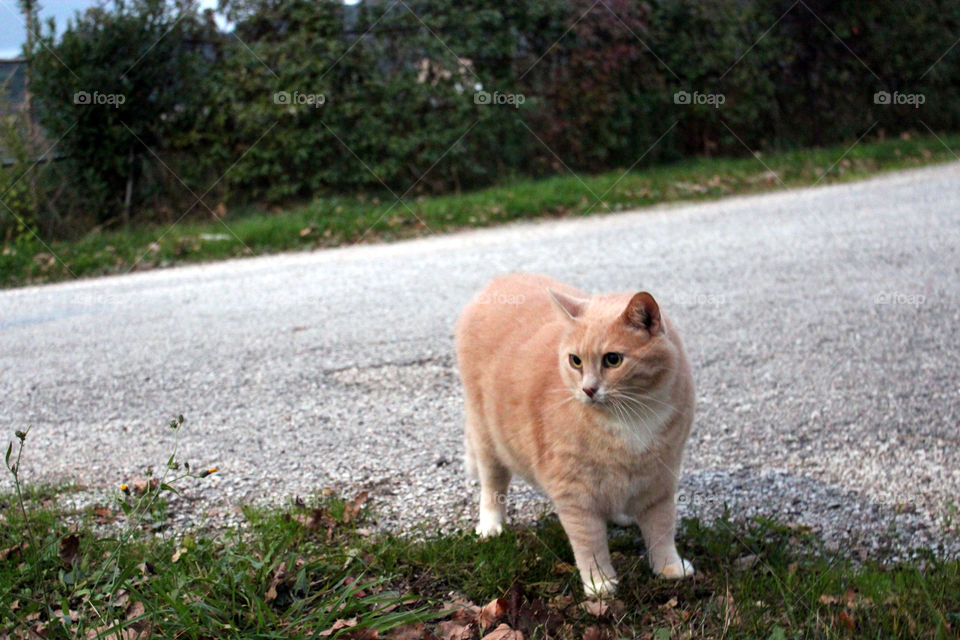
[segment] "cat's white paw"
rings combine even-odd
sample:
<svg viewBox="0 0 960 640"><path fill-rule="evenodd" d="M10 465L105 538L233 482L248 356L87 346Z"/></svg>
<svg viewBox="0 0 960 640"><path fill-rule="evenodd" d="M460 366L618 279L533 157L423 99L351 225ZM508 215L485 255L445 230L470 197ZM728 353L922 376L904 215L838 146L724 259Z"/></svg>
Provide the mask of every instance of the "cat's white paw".
<svg viewBox="0 0 960 640"><path fill-rule="evenodd" d="M487 510L481 508L479 516L479 522L475 530L476 534L484 539L499 536L503 531L503 516L498 510Z"/></svg>
<svg viewBox="0 0 960 640"><path fill-rule="evenodd" d="M584 581L584 589L586 597L592 597L599 598L611 596L616 592L618 582L616 578L608 578L603 576L597 577L595 576L590 579Z"/></svg>
<svg viewBox="0 0 960 640"><path fill-rule="evenodd" d="M693 576L695 572L693 565L688 560L681 559L679 563L669 564L662 569L658 575L663 578L671 580L678 580L684 578Z"/></svg>
<svg viewBox="0 0 960 640"><path fill-rule="evenodd" d="M486 523L480 522L475 529L475 533L479 536L484 539L495 537L500 535L503 531L502 523Z"/></svg>

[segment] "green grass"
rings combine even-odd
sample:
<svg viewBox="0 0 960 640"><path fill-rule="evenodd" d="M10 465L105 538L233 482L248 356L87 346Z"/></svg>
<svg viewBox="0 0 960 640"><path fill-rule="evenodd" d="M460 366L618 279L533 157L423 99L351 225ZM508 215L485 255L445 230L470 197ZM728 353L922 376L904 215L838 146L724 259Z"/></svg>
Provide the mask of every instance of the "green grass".
<svg viewBox="0 0 960 640"><path fill-rule="evenodd" d="M319 199L278 213L252 209L228 214L223 220L187 218L179 223L136 228L127 232L92 233L80 239L42 244L35 237L6 242L0 250L0 286L9 287L95 275L117 273L257 254L335 246L348 243L397 239L464 228L487 226L519 219L583 215L670 202L715 199L723 196L858 179L880 172L956 160L951 148L960 149L960 134L940 137L922 136L765 155L760 157L696 159L629 172L616 171L592 176L566 175L536 180L524 179L466 194L419 198L396 204L392 196L358 198L336 197Z"/></svg>
<svg viewBox="0 0 960 640"><path fill-rule="evenodd" d="M272 509L245 508L246 527L182 531L171 530L166 496L188 482L200 482L214 470L192 471L176 459L176 447L161 475L118 490L110 502L73 512L57 503L57 488L21 487L19 474L25 434L19 432L20 448L9 447L5 461L19 491L0 497L0 638L357 638L482 637L481 623L505 623L528 638L950 638L960 630L960 562L924 553L916 562L885 565L875 559L857 563L838 552L828 553L810 532L759 518L738 523L726 515L712 523L684 520L679 536L682 551L699 569L694 579L676 583L655 579L647 567L637 530L616 528L611 535L612 555L621 580L617 598L600 611L586 604L567 540L555 516L544 517L538 526L514 529L485 542L469 532L411 537L372 532L368 524L376 499L322 496ZM500 598L495 622L463 608L465 602L482 605ZM183 418L170 422L178 437ZM77 492L77 485L66 485L61 491Z"/></svg>
<svg viewBox="0 0 960 640"><path fill-rule="evenodd" d="M485 542L468 533L432 537L424 541L387 535L369 535L354 522L343 523L343 501L327 498L274 510L245 510L249 526L216 534L189 534L158 538L143 530L123 541L84 518L69 518L56 508L28 503L28 521L22 521L9 496L0 499L6 517L0 538L0 637L26 637L28 627L49 638L114 637L124 628L135 637L178 638L244 637L308 638L354 617L357 628L375 629L381 637L421 627L441 632L442 607L459 597L480 605L500 596L507 601L503 620L528 637L580 637L589 626L597 626L610 637L845 638L955 638L960 624L960 566L956 560L885 566L871 561L859 566L844 558L813 551L816 540L770 521L700 523L694 519L683 523L680 542L699 569L696 579L675 584L655 579L646 567L635 531L617 530L611 539L622 586L608 613L599 617L581 608L582 593L565 536L555 517ZM752 553L760 558L752 567L738 569L738 560ZM63 552L65 542L76 534L76 555ZM308 519L321 512L322 526L313 526ZM28 543L24 528L29 525L36 543Z"/></svg>

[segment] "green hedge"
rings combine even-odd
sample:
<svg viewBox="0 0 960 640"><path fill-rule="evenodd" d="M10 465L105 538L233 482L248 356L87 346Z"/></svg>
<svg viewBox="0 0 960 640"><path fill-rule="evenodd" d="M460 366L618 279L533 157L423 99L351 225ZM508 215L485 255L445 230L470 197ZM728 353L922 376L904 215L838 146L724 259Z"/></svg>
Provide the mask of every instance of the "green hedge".
<svg viewBox="0 0 960 640"><path fill-rule="evenodd" d="M647 165L692 155L730 154L842 142L909 131L960 130L960 47L951 48L960 30L960 4L925 0L833 1L819 0L664 0L642 4L628 0L517 0L499 5L477 0L409 0L399 3L367 1L350 8L338 0L226 0L235 35L217 34L189 2L172 9L158 0L139 0L79 18L60 39L50 36L35 57L38 112L52 139L76 123L59 145L72 157L81 226L117 220L131 170L129 151L135 150L134 212L142 218L172 219L206 190L205 205L214 209L219 202L270 204L343 192L386 198L471 189L513 176L596 171ZM73 105L75 91L96 89L128 95L122 108ZM874 93L887 91L902 104L876 104ZM501 104L483 104L478 92L501 98ZM132 59L139 60L132 72L117 78ZM675 97L688 95L692 104L678 104Z"/></svg>

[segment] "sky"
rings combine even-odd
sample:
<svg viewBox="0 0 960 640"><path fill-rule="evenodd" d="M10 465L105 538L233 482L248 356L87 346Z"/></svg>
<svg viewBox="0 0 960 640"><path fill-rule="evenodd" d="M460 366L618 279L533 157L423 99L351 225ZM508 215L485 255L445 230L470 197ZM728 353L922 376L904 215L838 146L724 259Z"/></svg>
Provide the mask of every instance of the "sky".
<svg viewBox="0 0 960 640"><path fill-rule="evenodd" d="M24 22L18 8L17 0L0 0L0 59L15 57L19 56L26 38ZM49 17L54 17L57 25L58 31L63 29L69 19L73 17L77 11L83 11L90 7L100 4L99 0L38 0L40 5L40 19L44 24ZM200 0L201 8L215 8L218 0Z"/></svg>

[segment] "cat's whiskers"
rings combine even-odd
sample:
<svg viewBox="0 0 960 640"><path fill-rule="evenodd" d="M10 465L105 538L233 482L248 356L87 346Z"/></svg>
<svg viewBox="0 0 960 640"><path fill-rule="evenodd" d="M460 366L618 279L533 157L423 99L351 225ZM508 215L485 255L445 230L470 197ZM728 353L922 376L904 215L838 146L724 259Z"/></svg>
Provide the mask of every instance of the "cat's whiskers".
<svg viewBox="0 0 960 640"><path fill-rule="evenodd" d="M566 403L576 401L575 397L566 386L555 388L547 391L545 395L551 393L561 393L565 396L558 401L552 403L546 406L545 409L551 411L558 409L566 404Z"/></svg>
<svg viewBox="0 0 960 640"><path fill-rule="evenodd" d="M646 431L651 440L655 438L655 435L649 424L650 421L655 420L658 416L657 411L642 402L635 397L623 394L617 394L610 396L627 417L624 421L626 423L631 423L630 417L633 417Z"/></svg>
<svg viewBox="0 0 960 640"><path fill-rule="evenodd" d="M647 400L658 403L672 410L676 408L674 404L665 401L650 394L636 393L615 392L617 396L626 400L640 402Z"/></svg>

